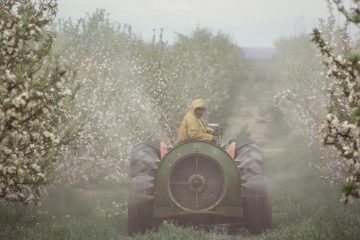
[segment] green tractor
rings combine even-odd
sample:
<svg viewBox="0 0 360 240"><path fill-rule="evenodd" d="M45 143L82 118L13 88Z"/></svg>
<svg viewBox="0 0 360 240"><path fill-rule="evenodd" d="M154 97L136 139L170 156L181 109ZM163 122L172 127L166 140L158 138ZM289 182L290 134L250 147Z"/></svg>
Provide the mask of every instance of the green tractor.
<svg viewBox="0 0 360 240"><path fill-rule="evenodd" d="M208 225L221 224L226 224L237 227L245 227L252 234L257 234L272 227L272 220L271 201L268 182L263 173L263 158L261 149L255 143L238 144L234 141L225 146L220 146L211 142L197 141L189 141L168 149L162 142L159 146L151 144L138 144L133 148L130 165L130 181L128 207L128 230L129 234L141 233L157 227L164 220L170 220L178 224Z"/></svg>

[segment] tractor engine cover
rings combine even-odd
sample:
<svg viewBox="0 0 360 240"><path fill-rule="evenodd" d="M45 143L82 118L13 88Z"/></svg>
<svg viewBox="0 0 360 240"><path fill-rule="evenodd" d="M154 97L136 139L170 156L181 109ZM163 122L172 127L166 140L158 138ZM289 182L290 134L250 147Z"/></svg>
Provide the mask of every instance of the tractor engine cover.
<svg viewBox="0 0 360 240"><path fill-rule="evenodd" d="M159 219L182 219L195 217L206 214L216 217L242 217L241 183L241 177L235 162L224 149L213 143L200 141L189 141L176 146L168 152L160 162L154 180L154 198L153 217Z"/></svg>
<svg viewBox="0 0 360 240"><path fill-rule="evenodd" d="M196 153L186 156L178 161L174 166L170 173L169 194L173 202L179 207L185 210L209 210L217 206L217 205L222 199L224 195L226 187L226 183L224 173L220 165L214 160L207 156Z"/></svg>

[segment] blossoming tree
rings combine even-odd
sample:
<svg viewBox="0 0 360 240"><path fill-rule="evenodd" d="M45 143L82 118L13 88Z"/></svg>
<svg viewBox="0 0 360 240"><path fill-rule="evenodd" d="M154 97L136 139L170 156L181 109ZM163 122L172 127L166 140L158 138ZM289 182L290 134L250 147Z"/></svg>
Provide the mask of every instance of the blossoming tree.
<svg viewBox="0 0 360 240"><path fill-rule="evenodd" d="M72 94L72 90L65 87L72 78L74 73L61 64L60 60L51 54L53 36L48 30L48 26L55 16L56 10L56 2L51 0L40 1L20 0L3 0L0 6L0 148L0 200L17 201L27 203L38 199L42 186L48 182L52 177L51 173L58 158L61 146L69 142L75 136L70 127L64 127L67 122L64 106Z"/></svg>
<svg viewBox="0 0 360 240"><path fill-rule="evenodd" d="M320 31L314 28L313 35L313 40L326 60L324 64L328 67L327 78L332 81L334 95L338 104L336 108L330 108L322 127L322 131L324 135L323 142L326 145L333 146L337 151L340 156L348 166L348 174L344 188L345 202L351 201L353 197L360 198L360 158L359 154L360 148L360 56L356 54L348 56L339 55L335 53L324 39ZM344 8L342 1L338 0L333 0L339 10L344 14L348 21L358 24L360 23L360 0L353 0L355 6L348 10Z"/></svg>
<svg viewBox="0 0 360 240"><path fill-rule="evenodd" d="M307 139L310 149L323 160L316 166L320 171L322 176L332 183L338 183L343 181L346 177L346 164L340 159L335 150L328 148L324 148L321 143L322 137L321 131L323 119L329 108L340 109L341 101L338 101L337 92L326 77L326 67L322 63L322 58L318 53L316 46L310 42L310 35L304 34L290 38L277 41L276 46L277 50L273 61L275 77L279 80L278 89L279 93L274 98L274 103L283 113L286 119L295 130ZM319 28L329 45L339 54L347 55L350 49L350 39L348 35L348 24L339 25L336 20L334 7L330 0L327 0L329 16L325 19L321 19Z"/></svg>

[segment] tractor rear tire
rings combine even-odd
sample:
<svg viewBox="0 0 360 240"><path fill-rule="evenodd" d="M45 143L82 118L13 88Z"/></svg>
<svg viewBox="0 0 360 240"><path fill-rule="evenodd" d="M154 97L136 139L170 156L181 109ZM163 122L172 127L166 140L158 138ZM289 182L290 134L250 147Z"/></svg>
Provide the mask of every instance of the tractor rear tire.
<svg viewBox="0 0 360 240"><path fill-rule="evenodd" d="M153 186L153 182L160 159L160 153L159 148L151 144L139 144L133 147L130 162L130 170L129 175L130 179L128 203L128 233L132 235L150 230L154 227L153 222L153 201L154 197Z"/></svg>
<svg viewBox="0 0 360 240"><path fill-rule="evenodd" d="M243 215L245 222L245 227L250 233L255 234L259 234L267 229L271 229L272 225L272 212L271 197L268 182L266 178L260 175L252 177L256 179L251 178L247 184L246 182L243 191Z"/></svg>
<svg viewBox="0 0 360 240"><path fill-rule="evenodd" d="M245 227L251 234L258 234L272 227L272 206L268 180L264 177L263 164L263 155L260 147L253 143L247 143L236 147L236 155L235 160L241 177L244 182L242 186L243 218Z"/></svg>
<svg viewBox="0 0 360 240"><path fill-rule="evenodd" d="M235 161L237 165L241 177L244 182L247 182L249 178L250 178L256 175L264 175L263 168L263 154L261 149L257 144L253 143L245 143L247 144L238 145L236 146L236 150Z"/></svg>

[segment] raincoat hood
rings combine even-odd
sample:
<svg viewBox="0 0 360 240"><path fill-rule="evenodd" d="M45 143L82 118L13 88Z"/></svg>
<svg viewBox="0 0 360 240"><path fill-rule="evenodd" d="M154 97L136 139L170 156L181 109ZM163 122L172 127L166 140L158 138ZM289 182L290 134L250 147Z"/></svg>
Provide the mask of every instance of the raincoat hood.
<svg viewBox="0 0 360 240"><path fill-rule="evenodd" d="M193 101L191 105L191 112L195 114L195 109L200 107L202 108L206 108L205 103L203 99L197 99L193 100Z"/></svg>

